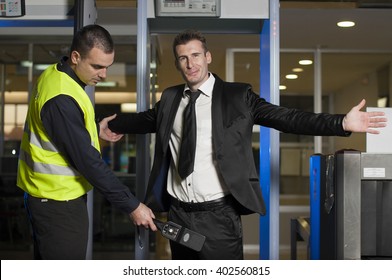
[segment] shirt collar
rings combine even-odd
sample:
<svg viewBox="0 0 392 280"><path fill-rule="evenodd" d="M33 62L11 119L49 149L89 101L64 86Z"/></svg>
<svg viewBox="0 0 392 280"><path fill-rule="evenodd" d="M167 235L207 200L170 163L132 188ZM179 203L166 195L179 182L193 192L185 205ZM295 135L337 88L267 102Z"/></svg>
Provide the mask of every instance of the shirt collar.
<svg viewBox="0 0 392 280"><path fill-rule="evenodd" d="M65 73L73 79L83 88L87 87L86 86L86 84L79 79L79 78L73 70L68 63L68 57L64 56L61 60L57 65L57 70Z"/></svg>
<svg viewBox="0 0 392 280"><path fill-rule="evenodd" d="M209 96L213 95L212 94L213 88L215 82L215 78L213 74L210 71L209 74L209 78L197 89L200 90L204 95ZM189 86L186 83L185 85L183 94L185 97L187 89L188 90L190 90Z"/></svg>

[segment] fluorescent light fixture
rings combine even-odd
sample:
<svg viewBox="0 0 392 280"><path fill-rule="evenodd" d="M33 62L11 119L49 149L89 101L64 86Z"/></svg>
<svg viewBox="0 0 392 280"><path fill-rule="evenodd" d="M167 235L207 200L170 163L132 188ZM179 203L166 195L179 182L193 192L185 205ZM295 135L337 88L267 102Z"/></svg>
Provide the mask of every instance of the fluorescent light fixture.
<svg viewBox="0 0 392 280"><path fill-rule="evenodd" d="M96 87L114 87L118 84L114 81L103 81L105 82L100 82L96 84Z"/></svg>
<svg viewBox="0 0 392 280"><path fill-rule="evenodd" d="M351 21L341 21L337 23L337 26L344 28L352 27L355 26L355 22Z"/></svg>
<svg viewBox="0 0 392 280"><path fill-rule="evenodd" d="M47 69L50 65L51 64L35 64L34 67L36 70L43 71Z"/></svg>
<svg viewBox="0 0 392 280"><path fill-rule="evenodd" d="M33 63L32 61L24 60L25 61L21 61L21 66L24 67L30 67L34 64Z"/></svg>
<svg viewBox="0 0 392 280"><path fill-rule="evenodd" d="M294 68L291 70L295 73L299 73L304 71L303 68Z"/></svg>
<svg viewBox="0 0 392 280"><path fill-rule="evenodd" d="M137 104L135 103L122 103L121 106L121 112L124 113L129 113L136 112L137 110Z"/></svg>
<svg viewBox="0 0 392 280"><path fill-rule="evenodd" d="M378 107L384 108L387 107L388 99L387 97L382 97L378 99L377 102Z"/></svg>
<svg viewBox="0 0 392 280"><path fill-rule="evenodd" d="M279 88L279 90L285 90L288 88L284 85L280 85Z"/></svg>
<svg viewBox="0 0 392 280"><path fill-rule="evenodd" d="M309 65L313 64L313 61L308 59L302 59L304 60L300 60L299 63L301 65Z"/></svg>
<svg viewBox="0 0 392 280"><path fill-rule="evenodd" d="M24 67L31 67L33 66L35 70L42 70L42 71L49 67L52 64L33 64L33 62L32 61L24 60L25 61L21 61L21 66Z"/></svg>
<svg viewBox="0 0 392 280"><path fill-rule="evenodd" d="M286 78L292 80L293 79L297 79L298 77L298 75L294 74L289 74L285 76Z"/></svg>

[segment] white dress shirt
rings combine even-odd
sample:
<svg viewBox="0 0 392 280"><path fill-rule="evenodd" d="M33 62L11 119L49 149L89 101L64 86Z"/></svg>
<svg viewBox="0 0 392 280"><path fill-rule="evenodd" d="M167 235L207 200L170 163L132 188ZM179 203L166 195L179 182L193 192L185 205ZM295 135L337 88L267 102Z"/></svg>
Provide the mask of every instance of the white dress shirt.
<svg viewBox="0 0 392 280"><path fill-rule="evenodd" d="M217 199L228 194L228 190L218 172L213 153L212 124L211 112L212 94L215 79L213 75L209 72L209 79L198 89L203 92L196 101L195 107L196 113L197 133L194 171L183 181L178 174L178 161L182 135L183 119L183 112L189 101L189 96L184 92L190 88L185 85L183 96L176 115L169 143L172 156L167 182L167 186L169 194L180 201L191 202L202 202Z"/></svg>

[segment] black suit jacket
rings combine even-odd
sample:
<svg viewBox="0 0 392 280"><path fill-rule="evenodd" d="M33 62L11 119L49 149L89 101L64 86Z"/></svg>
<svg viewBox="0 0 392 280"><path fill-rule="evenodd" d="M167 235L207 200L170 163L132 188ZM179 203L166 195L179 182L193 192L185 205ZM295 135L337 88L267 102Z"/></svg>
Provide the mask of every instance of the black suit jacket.
<svg viewBox="0 0 392 280"><path fill-rule="evenodd" d="M250 85L243 83L231 83L222 81L218 76L214 75L216 79L213 90L212 99L212 132L214 156L218 164L218 169L231 193L240 205L240 214L258 213L265 214L265 206L255 165L252 148L252 128L255 124L273 128L283 132L312 135L334 135L345 136L350 135L341 128L344 115L318 114L277 106L267 102L254 93ZM156 133L155 154L147 190L145 203L155 211L162 212L167 211L170 205L170 201L166 186L166 182L171 154L170 155L169 141L174 121L184 89L184 84L165 89L162 94L161 99L154 108L140 113L119 115L109 123L109 128L114 131L122 133Z"/></svg>

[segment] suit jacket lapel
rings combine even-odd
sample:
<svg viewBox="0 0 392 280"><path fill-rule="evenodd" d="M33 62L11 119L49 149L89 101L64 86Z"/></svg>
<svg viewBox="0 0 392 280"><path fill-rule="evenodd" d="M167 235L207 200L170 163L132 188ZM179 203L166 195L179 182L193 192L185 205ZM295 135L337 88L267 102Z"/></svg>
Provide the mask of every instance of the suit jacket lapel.
<svg viewBox="0 0 392 280"><path fill-rule="evenodd" d="M222 146L223 140L224 131L223 122L223 114L222 110L223 100L223 82L218 76L214 75L216 80L213 88L211 112L212 116L212 132L214 144L214 149L218 155Z"/></svg>
<svg viewBox="0 0 392 280"><path fill-rule="evenodd" d="M165 128L160 130L165 133L162 136L162 146L164 150L167 147L173 127L173 125L183 93L184 85L181 85L170 89L170 91L165 93L165 95L161 95L163 99L160 101L165 103L161 104L163 112L163 115L161 124Z"/></svg>

